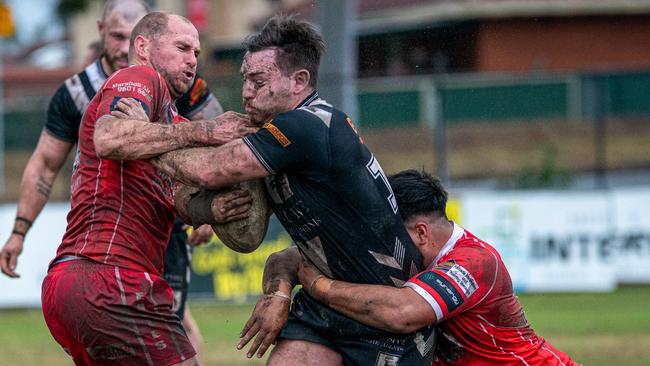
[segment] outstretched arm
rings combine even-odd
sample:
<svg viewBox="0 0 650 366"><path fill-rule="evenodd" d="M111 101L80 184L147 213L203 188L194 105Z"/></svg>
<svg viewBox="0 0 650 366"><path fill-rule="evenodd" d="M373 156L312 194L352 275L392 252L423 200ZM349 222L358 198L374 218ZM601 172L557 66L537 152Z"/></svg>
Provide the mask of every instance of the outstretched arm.
<svg viewBox="0 0 650 366"><path fill-rule="evenodd" d="M216 147L207 147L176 150L166 153L151 160L159 169L174 179L191 186L210 189L216 189L232 185L239 182L262 178L270 174L262 165L242 139L237 139L222 146Z"/></svg>
<svg viewBox="0 0 650 366"><path fill-rule="evenodd" d="M55 138L44 130L41 135L36 148L25 168L20 187L15 223L9 238L0 253L0 267L3 273L10 277L20 277L15 271L18 257L22 252L25 237L33 222L41 212L49 197L52 186L57 175L65 161L73 145L72 143Z"/></svg>
<svg viewBox="0 0 650 366"><path fill-rule="evenodd" d="M246 355L250 359L257 351L257 356L261 358L280 332L288 317L292 289L297 283L297 274L301 258L297 247L291 247L273 254L267 259L263 276L263 289L264 295L259 299L251 316L245 325L240 335L241 340L236 348L241 349L257 334L257 336Z"/></svg>
<svg viewBox="0 0 650 366"><path fill-rule="evenodd" d="M96 123L93 138L96 152L99 157L107 159L124 160L147 159L174 150L189 147L220 145L254 132L258 129L250 125L248 116L233 112L226 112L213 120L197 121L190 123L182 123L167 125L145 121L136 118L132 119L120 118L113 116L103 116ZM118 103L129 103L125 97Z"/></svg>
<svg viewBox="0 0 650 366"><path fill-rule="evenodd" d="M430 305L418 294L410 288L406 287L399 288L377 285L357 284L333 280L324 276L308 260L303 258L300 269L299 277L304 289L313 297L351 318L370 326L394 333L409 333L437 322L436 316Z"/></svg>

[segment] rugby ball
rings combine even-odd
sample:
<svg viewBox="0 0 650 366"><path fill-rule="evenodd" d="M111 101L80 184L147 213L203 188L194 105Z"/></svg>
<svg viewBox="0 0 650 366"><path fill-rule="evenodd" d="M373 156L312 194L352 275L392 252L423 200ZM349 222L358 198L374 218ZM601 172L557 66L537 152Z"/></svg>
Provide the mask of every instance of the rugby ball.
<svg viewBox="0 0 650 366"><path fill-rule="evenodd" d="M258 180L242 182L233 187L249 191L252 197L252 205L248 217L240 220L233 221L223 224L212 224L213 230L222 243L234 251L241 253L248 253L252 252L258 248L262 242L266 234L269 222L270 210L265 194L263 180Z"/></svg>

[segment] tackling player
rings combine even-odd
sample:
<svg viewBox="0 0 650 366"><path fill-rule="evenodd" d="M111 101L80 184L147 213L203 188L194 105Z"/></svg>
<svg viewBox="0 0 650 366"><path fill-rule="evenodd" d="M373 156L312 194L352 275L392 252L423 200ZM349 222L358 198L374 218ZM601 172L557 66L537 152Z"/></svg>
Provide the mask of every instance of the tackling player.
<svg viewBox="0 0 650 366"><path fill-rule="evenodd" d="M238 182L264 177L270 203L275 214L302 252L324 272L337 279L391 286L401 285L412 276L424 269L421 255L410 240L399 215L392 191L378 162L357 134L349 117L320 98L316 89L319 63L324 49L322 38L310 24L288 17L278 17L270 19L260 32L247 38L244 44L247 50L241 69L244 82L242 93L244 108L254 121L264 125L259 132L221 147L175 150L153 160L161 169L186 184L210 188L228 186ZM404 364L430 363L432 357L426 346L434 341L430 328L404 335L396 335L360 324L319 303L302 290L295 297L290 317L269 360L269 365L350 364L366 364L371 360L381 365L399 361ZM278 302L288 310L289 292L278 287L271 290L270 302ZM214 161L220 164L201 164Z"/></svg>
<svg viewBox="0 0 650 366"><path fill-rule="evenodd" d="M142 1L108 0L105 5L101 18L98 22L98 29L101 39L91 45L90 50L98 50L98 54L88 61L84 70L68 79L60 86L50 102L46 123L37 146L25 169L21 185L14 228L8 240L0 253L0 265L2 272L11 277L18 277L15 268L24 243L24 237L46 203L54 180L78 139L78 132L81 118L89 103L108 76L114 72L128 65L127 60L130 34L133 27L148 11ZM186 304L188 288L189 254L187 246L188 238L179 220L174 226L165 257L164 277L175 292L175 312L181 318L195 349L199 352L202 343L199 331ZM223 112L216 98L211 93L203 79L196 77L193 87L176 101L179 114L189 119L197 120L213 118ZM195 245L208 240L212 234L211 228L206 225L194 231L189 240L190 244Z"/></svg>
<svg viewBox="0 0 650 366"><path fill-rule="evenodd" d="M407 333L430 324L437 324L438 338L433 365L465 365L492 366L508 364L537 366L550 365L577 365L567 355L554 347L533 331L513 290L511 278L498 252L491 246L448 219L446 215L447 193L438 180L425 173L410 170L393 175L389 179L408 232L430 267L414 276L401 288L373 285L354 284L328 278L309 262L303 259L299 270L299 280L310 295L340 312L367 325L395 333ZM287 271L287 265L292 263L294 273L301 256L295 248L289 248L268 261L264 281L271 282L280 278L273 273L280 262L282 272ZM253 316L270 317L271 313ZM256 321L251 319L249 326Z"/></svg>
<svg viewBox="0 0 650 366"><path fill-rule="evenodd" d="M71 205L66 232L43 284L42 300L44 317L53 336L78 364L163 365L196 365L193 350L178 319L172 311L173 295L168 283L160 277L163 266L163 254L174 218L171 179L144 159L182 147L218 145L257 130L248 125L248 119L236 113L225 113L213 120L175 124L186 119L177 114L173 101L189 90L194 80L199 49L198 32L188 20L177 15L156 12L147 14L136 24L130 37L130 58L134 66L114 72L97 92L83 116L79 132L79 143L71 187ZM218 221L225 221L242 217L250 205L250 196L237 191L223 195L230 199ZM133 101L143 106L146 121L115 118L117 105Z"/></svg>

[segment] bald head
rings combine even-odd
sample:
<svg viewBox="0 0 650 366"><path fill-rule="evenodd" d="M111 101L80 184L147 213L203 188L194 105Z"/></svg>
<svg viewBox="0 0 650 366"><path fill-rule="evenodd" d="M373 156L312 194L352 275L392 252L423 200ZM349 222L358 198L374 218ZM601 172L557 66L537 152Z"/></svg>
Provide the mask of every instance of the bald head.
<svg viewBox="0 0 650 366"><path fill-rule="evenodd" d="M107 0L104 7L101 20L105 22L112 14L116 13L120 15L123 19L129 23L135 23L146 14L149 12L149 8L143 1L137 0Z"/></svg>
<svg viewBox="0 0 650 366"><path fill-rule="evenodd" d="M193 27L192 23L187 19L179 15L167 13L168 12L151 12L146 15L136 24L131 33L129 55L133 57L134 42L137 37L141 36L151 41L155 41L169 32L169 26L170 20L177 22L184 23Z"/></svg>
<svg viewBox="0 0 650 366"><path fill-rule="evenodd" d="M144 16L135 26L131 32L129 54L131 63L137 65L148 65L155 69L165 80L173 98L177 98L188 90L192 83L196 72L197 57L200 51L199 33L190 21L181 16L164 12L153 12Z"/></svg>

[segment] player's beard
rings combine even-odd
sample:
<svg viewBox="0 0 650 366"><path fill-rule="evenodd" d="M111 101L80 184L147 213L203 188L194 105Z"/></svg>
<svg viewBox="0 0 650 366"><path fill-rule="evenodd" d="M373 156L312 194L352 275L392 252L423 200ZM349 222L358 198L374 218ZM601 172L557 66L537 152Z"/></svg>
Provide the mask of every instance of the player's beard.
<svg viewBox="0 0 650 366"><path fill-rule="evenodd" d="M185 76L182 71L172 74L166 70L157 66L154 62L154 67L163 77L166 81L171 95L173 99L176 99L188 91L192 84L193 79L185 83Z"/></svg>
<svg viewBox="0 0 650 366"><path fill-rule="evenodd" d="M119 70L128 66L128 55L120 55L112 56L107 53L104 53L103 56L105 59L107 63L112 70L113 72Z"/></svg>

